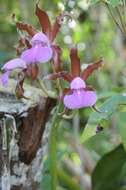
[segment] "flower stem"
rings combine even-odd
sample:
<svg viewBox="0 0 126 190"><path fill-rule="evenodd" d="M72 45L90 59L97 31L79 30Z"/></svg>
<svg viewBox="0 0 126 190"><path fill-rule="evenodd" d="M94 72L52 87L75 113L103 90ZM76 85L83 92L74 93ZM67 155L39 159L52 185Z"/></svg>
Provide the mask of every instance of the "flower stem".
<svg viewBox="0 0 126 190"><path fill-rule="evenodd" d="M50 163L50 167L51 183L51 190L56 190L57 182L57 152L56 154L57 150L57 144L56 140L57 136L57 128L59 125L60 121L60 117L58 115L59 109L60 111L61 103L59 103L56 108L56 110L53 116L52 121L51 129L50 133L49 144L49 153Z"/></svg>
<svg viewBox="0 0 126 190"><path fill-rule="evenodd" d="M40 78L37 78L38 83L41 88L41 89L46 97L56 98L56 95L52 92L47 90L43 82Z"/></svg>

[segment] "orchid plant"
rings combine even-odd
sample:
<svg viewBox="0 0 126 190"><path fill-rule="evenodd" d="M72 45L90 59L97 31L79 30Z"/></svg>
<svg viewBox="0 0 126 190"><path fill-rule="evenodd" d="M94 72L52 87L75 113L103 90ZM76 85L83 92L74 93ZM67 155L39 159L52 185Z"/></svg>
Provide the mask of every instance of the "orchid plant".
<svg viewBox="0 0 126 190"><path fill-rule="evenodd" d="M44 79L57 80L63 79L68 82L68 88L61 86L59 91L56 97L57 99L57 110L53 116L52 127L50 134L50 157L52 161L51 173L52 179L52 185L51 183L52 190L56 189L57 180L56 175L56 141L55 137L56 135L57 117L59 121L59 115L58 115L60 108L60 104L64 103L64 107L71 110L94 106L97 100L97 96L95 90L91 87L87 85L86 81L88 77L92 74L92 72L102 66L103 60L101 59L93 63L88 65L86 69L81 72L81 66L80 59L78 55L77 48L73 46L70 51L71 67L71 71L69 72L64 70L61 66L62 60L61 62L61 57L62 51L59 45L55 44L55 39L60 30L62 24L62 20L67 16L71 18L71 14L64 12L57 16L54 23L52 25L46 12L39 8L38 3L36 5L36 14L39 20L41 28L41 31L38 31L33 27L27 24L20 22L16 22L16 26L18 30L27 32L27 36L22 36L20 32L20 36L19 43L17 47L17 55L19 56L5 63L2 69L3 74L2 74L0 79L3 86L8 86L8 80L10 75L13 70L18 70L17 79L16 94L18 98L28 98L24 97L24 93L23 84L26 77L31 77L32 80L37 80L39 73L39 64L46 64L50 61L53 61L52 68L52 73L44 77ZM58 105L59 100L61 103Z"/></svg>
<svg viewBox="0 0 126 190"><path fill-rule="evenodd" d="M73 47L75 48L71 48L70 52L71 66L71 72L69 73L66 71L62 71L52 74L51 74L44 78L55 80L58 78L62 78L68 82L69 84L69 88L64 88L63 91L63 102L66 108L71 109L79 109L85 107L91 107L95 105L97 98L96 92L95 92L93 88L87 86L85 82L86 82L87 78L92 74L92 72L102 66L103 60L101 59L98 61L92 64L89 64L87 68L83 71L81 73L81 69L80 60L77 53L77 48Z"/></svg>

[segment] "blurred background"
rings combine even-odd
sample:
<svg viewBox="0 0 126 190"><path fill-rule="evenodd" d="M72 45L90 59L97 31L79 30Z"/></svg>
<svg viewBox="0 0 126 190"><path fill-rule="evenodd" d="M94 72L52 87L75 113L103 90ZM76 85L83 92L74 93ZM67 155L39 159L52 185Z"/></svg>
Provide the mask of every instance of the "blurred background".
<svg viewBox="0 0 126 190"><path fill-rule="evenodd" d="M88 79L87 83L92 85L96 89L99 99L97 103L98 109L106 99L120 92L125 92L126 78L126 71L125 67L126 57L126 39L115 25L107 9L101 3L90 6L88 1L84 0L48 0L44 1L40 0L40 7L47 11L52 21L53 22L56 15L62 11L68 11L74 16L72 21L65 20L57 39L57 43L61 46L63 51L62 58L63 66L66 70L70 68L69 49L73 44L77 44L77 46L81 60L81 66L83 70L86 64L96 61L102 56L104 59L104 66L98 71L94 72L92 76ZM82 109L75 112L75 116L71 119L63 119L58 131L58 161L59 190L79 190L91 190L91 177L95 167L100 159L107 153L117 146L121 141L119 130L117 126L118 119L116 111L107 121L103 119L93 127L94 136L88 139L88 137L84 138L84 129L90 116L92 113L92 109ZM18 20L28 23L40 30L40 26L37 18L35 15L35 0L0 0L0 67L8 60L16 57L16 53L15 48L18 41L18 35L15 24L13 22L11 17L14 12ZM124 174L122 178L116 177L116 181L114 186L108 188L104 186L93 188L96 190L118 190L125 189L126 182L124 169L120 175ZM49 190L49 185L50 177L48 174L48 169L49 161L47 155L45 155L42 176L42 181L41 185L43 190ZM41 77L50 72L50 68L46 65L44 65ZM107 177L109 177L108 183L111 182L114 175L114 173ZM104 169L104 173L110 167L108 162ZM50 83L47 83L48 88L51 88ZM115 165L119 162L115 160ZM117 189L117 181L119 185Z"/></svg>

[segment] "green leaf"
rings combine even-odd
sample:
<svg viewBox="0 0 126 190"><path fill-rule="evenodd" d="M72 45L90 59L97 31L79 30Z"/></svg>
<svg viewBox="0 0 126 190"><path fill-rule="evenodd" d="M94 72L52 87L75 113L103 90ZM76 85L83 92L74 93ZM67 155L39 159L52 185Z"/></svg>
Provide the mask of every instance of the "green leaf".
<svg viewBox="0 0 126 190"><path fill-rule="evenodd" d="M124 150L122 145L119 145L117 148L103 156L96 166L92 174L92 184L93 190L118 190L120 185L120 177L122 170L123 167L126 162L126 153Z"/></svg>
<svg viewBox="0 0 126 190"><path fill-rule="evenodd" d="M42 178L41 185L40 183L41 189L45 190L43 189L47 190L51 190L50 182L51 184L51 178L50 174L44 174Z"/></svg>
<svg viewBox="0 0 126 190"><path fill-rule="evenodd" d="M117 123L117 127L119 131L122 141L125 151L126 151L126 112L120 112L122 113L118 113L116 116Z"/></svg>
<svg viewBox="0 0 126 190"><path fill-rule="evenodd" d="M94 135L96 135L96 126L102 122L104 120L109 120L113 113L117 112L117 109L118 111L120 105L125 104L126 104L126 96L122 94L118 94L116 95L115 95L109 98L101 105L99 109L101 112L102 113L94 112L90 115L90 116L85 128L83 132L81 137L81 141L82 143L84 142Z"/></svg>
<svg viewBox="0 0 126 190"><path fill-rule="evenodd" d="M91 5L92 4L95 4L101 1L99 0L90 0Z"/></svg>
<svg viewBox="0 0 126 190"><path fill-rule="evenodd" d="M114 7L118 6L120 4L120 0L110 0L110 4Z"/></svg>

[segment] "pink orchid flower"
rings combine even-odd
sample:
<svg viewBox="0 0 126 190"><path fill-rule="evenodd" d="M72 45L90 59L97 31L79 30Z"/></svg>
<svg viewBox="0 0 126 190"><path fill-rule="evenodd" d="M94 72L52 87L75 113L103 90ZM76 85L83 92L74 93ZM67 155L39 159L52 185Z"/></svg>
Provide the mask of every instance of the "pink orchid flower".
<svg viewBox="0 0 126 190"><path fill-rule="evenodd" d="M16 59L13 59L9 61L3 66L1 70L5 71L4 72L2 75L0 79L3 86L7 86L8 82L8 79L11 71L15 70L13 69L25 70L27 67L26 62L23 60L19 58L14 58Z"/></svg>
<svg viewBox="0 0 126 190"><path fill-rule="evenodd" d="M64 97L63 101L66 108L71 109L77 109L85 107L89 107L93 106L96 102L97 99L96 92L92 90L87 90L86 87L85 81L79 77L76 77L71 81L70 86L70 93L66 94Z"/></svg>
<svg viewBox="0 0 126 190"><path fill-rule="evenodd" d="M21 55L21 58L27 62L29 64L31 64L35 62L40 63L48 62L51 58L53 60L53 64L55 72L59 72L61 69L61 62L60 58L61 54L61 49L54 41L61 27L62 21L65 16L67 16L71 18L69 13L62 13L58 16L57 16L55 21L54 24L51 24L50 20L47 13L41 9L39 7L37 3L36 5L36 16L38 17L41 27L42 32L38 32L38 34L35 29L30 25L24 23L18 22L17 21L16 25L19 30L23 30L26 31L31 39L29 43L27 39L25 39L22 44L22 39L19 40L19 47L18 45L17 50L18 54L20 51L20 47L22 47L22 45L26 45L29 49L25 50Z"/></svg>
<svg viewBox="0 0 126 190"><path fill-rule="evenodd" d="M41 32L37 33L32 37L32 38L30 42L30 43L32 47L24 51L23 52L21 55L21 59L25 61L28 64L39 63L43 63L47 62L52 58L53 54L53 52L49 42L49 40L45 34Z"/></svg>
<svg viewBox="0 0 126 190"><path fill-rule="evenodd" d="M60 47L56 45L53 43L58 33L61 26L60 20L62 19L63 15L58 16L52 27L48 16L44 11L39 8L37 3L36 8L36 14L38 17L42 28L42 32L37 33L35 29L31 26L23 23L17 22L16 25L19 30L25 30L29 35L31 39L30 41L21 38L19 41L19 45L17 48L17 52L20 53L19 49L26 45L28 48L21 53L20 58L13 59L7 62L2 69L4 73L1 77L1 82L5 87L8 83L8 78L10 74L11 71L17 69L23 70L25 69L27 75L32 77L33 80L36 79L38 73L38 69L37 64L42 63L48 62L49 60L53 58L54 63L55 67L55 70L59 71L60 69L60 59L61 51Z"/></svg>
<svg viewBox="0 0 126 190"><path fill-rule="evenodd" d="M94 106L97 100L97 96L95 90L92 88L87 86L86 83L86 79L90 76L92 72L102 66L103 61L102 59L92 64L89 64L87 68L81 73L80 64L80 60L77 53L77 49L76 48L72 48L70 52L71 64L71 73L69 73L66 71L62 71L58 73L47 75L46 79L50 79L54 80L58 78L62 78L67 81L69 82L70 86L69 88L65 88L63 91L63 102L66 108L71 109L79 109L85 107L90 107Z"/></svg>

